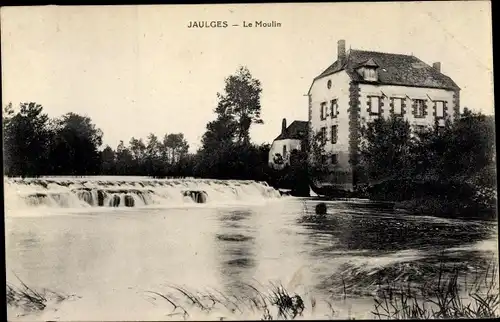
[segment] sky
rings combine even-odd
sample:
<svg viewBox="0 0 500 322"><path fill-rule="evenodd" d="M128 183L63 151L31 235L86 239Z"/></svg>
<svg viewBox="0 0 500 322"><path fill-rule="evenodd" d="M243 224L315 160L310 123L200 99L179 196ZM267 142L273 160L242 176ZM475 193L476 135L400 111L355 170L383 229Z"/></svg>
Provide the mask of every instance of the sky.
<svg viewBox="0 0 500 322"><path fill-rule="evenodd" d="M32 101L42 104L48 116L55 117L71 112L89 116L104 133L103 142L115 148L121 139L127 143L131 137L146 138L150 132L162 138L165 133L184 133L192 152L198 148L207 123L215 118L213 111L217 103L217 93L223 90L225 78L235 72L241 64L247 66L254 77L261 81L263 90L261 98L263 125L252 125L251 140L256 143L271 142L280 132L282 119L286 118L289 124L294 120L307 120L308 110L306 94L314 78L337 59L337 40L345 39L347 48L406 54L412 54L429 64L440 60L442 72L452 78L461 88L461 105L490 115L494 114L491 9L489 1L435 1L431 2L281 4L225 5L85 6L1 7L2 104ZM209 21L213 20L228 21L229 28L188 28L189 21ZM243 22L261 21L282 23L280 28L242 28Z"/></svg>

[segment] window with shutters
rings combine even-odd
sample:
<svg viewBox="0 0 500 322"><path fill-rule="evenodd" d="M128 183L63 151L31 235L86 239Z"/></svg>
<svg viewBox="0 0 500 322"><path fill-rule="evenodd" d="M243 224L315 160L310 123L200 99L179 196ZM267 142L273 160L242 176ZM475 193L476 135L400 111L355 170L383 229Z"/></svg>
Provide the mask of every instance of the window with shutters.
<svg viewBox="0 0 500 322"><path fill-rule="evenodd" d="M326 102L322 102L320 106L321 112L321 116L320 114L321 120L326 120L327 107L326 104L327 104Z"/></svg>
<svg viewBox="0 0 500 322"><path fill-rule="evenodd" d="M338 126L336 125L332 125L331 130L331 143L333 144L337 143L338 135Z"/></svg>
<svg viewBox="0 0 500 322"><path fill-rule="evenodd" d="M330 101L330 112L331 118L337 118L337 116L339 113L338 108L338 104L337 99L334 99Z"/></svg>
<svg viewBox="0 0 500 322"><path fill-rule="evenodd" d="M426 103L425 100L421 99L414 99L413 102L413 111L414 117L419 118L424 118L426 114L425 111L426 107Z"/></svg>

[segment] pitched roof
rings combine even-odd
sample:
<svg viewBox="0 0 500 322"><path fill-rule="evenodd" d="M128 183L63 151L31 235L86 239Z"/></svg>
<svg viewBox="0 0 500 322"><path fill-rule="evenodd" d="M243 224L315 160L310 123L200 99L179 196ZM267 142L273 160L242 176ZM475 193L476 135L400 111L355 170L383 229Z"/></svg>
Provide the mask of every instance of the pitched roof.
<svg viewBox="0 0 500 322"><path fill-rule="evenodd" d="M306 121L293 121L286 129L284 133L282 133L277 137L276 137L274 141L279 140L289 139L293 139L300 140L306 137L308 129L308 122Z"/></svg>
<svg viewBox="0 0 500 322"><path fill-rule="evenodd" d="M384 53L380 52L357 50L349 50L343 65L337 60L319 75L316 79L344 70L345 70L354 82L364 82L362 76L355 71L358 67L367 65L375 67L374 65L378 65L378 79L377 84L395 85L436 88L451 89L459 89L458 85L449 77L441 73L437 70L414 56L399 54Z"/></svg>

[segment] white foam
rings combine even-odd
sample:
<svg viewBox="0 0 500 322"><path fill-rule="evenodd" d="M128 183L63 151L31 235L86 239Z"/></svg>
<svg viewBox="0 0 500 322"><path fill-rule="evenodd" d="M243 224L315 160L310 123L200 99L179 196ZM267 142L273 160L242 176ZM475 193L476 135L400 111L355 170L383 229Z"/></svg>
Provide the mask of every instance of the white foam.
<svg viewBox="0 0 500 322"><path fill-rule="evenodd" d="M36 208L36 216L45 209L96 209L113 207L113 199L119 199L119 209L125 207L125 197L130 196L134 202L134 208L141 207L174 207L193 206L197 205L190 197L183 194L186 190L206 192L206 202L202 206L220 206L244 204L249 205L261 203L266 200L271 200L281 198L279 192L265 183L253 181L233 180L187 179L156 179L136 177L46 177L38 179L30 178L4 178L6 214L19 214L30 215ZM102 194L103 206L99 207L98 201L99 197L98 193Z"/></svg>

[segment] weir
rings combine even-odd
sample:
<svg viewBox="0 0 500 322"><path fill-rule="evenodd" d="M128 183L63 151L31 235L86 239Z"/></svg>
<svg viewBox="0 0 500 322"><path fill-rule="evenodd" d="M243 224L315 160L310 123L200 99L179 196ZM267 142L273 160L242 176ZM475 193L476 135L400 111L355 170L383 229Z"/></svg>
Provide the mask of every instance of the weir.
<svg viewBox="0 0 500 322"><path fill-rule="evenodd" d="M238 180L184 179L163 179L129 178L120 177L114 178L90 177L92 178L4 178L5 202L12 207L24 206L29 207L41 206L63 208L102 207L140 207L152 205L161 205L195 203L223 204L238 201L261 201L265 199L280 198L280 193L265 182Z"/></svg>

